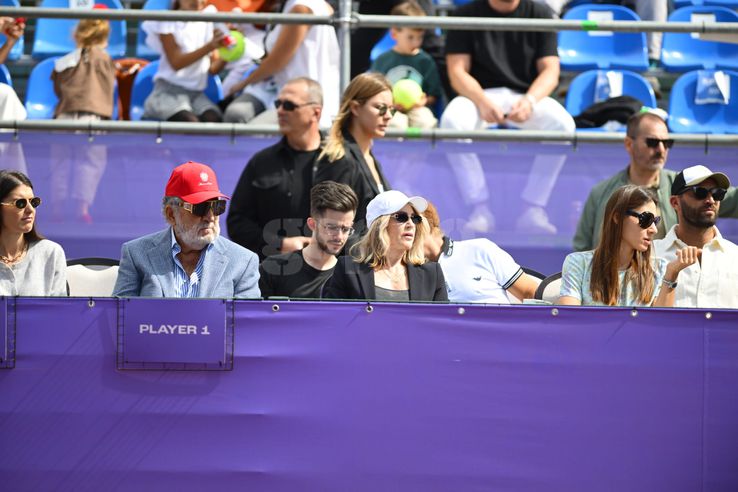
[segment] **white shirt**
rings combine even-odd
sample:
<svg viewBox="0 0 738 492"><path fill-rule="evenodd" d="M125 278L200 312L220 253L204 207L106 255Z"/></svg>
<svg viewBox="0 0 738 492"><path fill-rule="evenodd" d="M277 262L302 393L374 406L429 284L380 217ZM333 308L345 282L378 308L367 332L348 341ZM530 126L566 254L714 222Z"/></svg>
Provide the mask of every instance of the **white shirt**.
<svg viewBox="0 0 738 492"><path fill-rule="evenodd" d="M702 247L701 261L689 266L680 272L677 281L677 286L675 290L675 307L722 308L738 308L738 246L722 237L715 226L715 237ZM670 261L676 258L676 251L688 246L676 236L676 224L669 231L663 239L654 241L656 255Z"/></svg>
<svg viewBox="0 0 738 492"><path fill-rule="evenodd" d="M472 302L502 304L510 304L506 291L523 273L522 269L509 254L487 238L478 238L464 241L453 241L449 240L448 245L441 254L438 261L442 268L444 274L449 300L453 302Z"/></svg>

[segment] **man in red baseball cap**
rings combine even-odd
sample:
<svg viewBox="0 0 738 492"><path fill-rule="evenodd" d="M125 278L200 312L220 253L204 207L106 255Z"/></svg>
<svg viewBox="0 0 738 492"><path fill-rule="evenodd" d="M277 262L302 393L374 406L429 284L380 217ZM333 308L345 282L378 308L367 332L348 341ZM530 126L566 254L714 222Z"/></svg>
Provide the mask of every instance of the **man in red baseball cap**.
<svg viewBox="0 0 738 492"><path fill-rule="evenodd" d="M170 226L166 229L123 244L117 281L113 295L124 297L161 297L256 298L260 297L259 287L258 258L254 253L220 236L219 216L225 212L228 196L220 191L214 171L207 165L190 161L175 168L172 173L166 186L163 201L163 214Z"/></svg>

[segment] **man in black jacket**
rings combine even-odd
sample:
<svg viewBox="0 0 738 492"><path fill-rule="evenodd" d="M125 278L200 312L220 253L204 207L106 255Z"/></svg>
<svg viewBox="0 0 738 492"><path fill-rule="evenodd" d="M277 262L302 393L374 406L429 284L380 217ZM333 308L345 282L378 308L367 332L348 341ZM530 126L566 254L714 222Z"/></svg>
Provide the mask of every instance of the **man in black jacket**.
<svg viewBox="0 0 738 492"><path fill-rule="evenodd" d="M285 83L276 101L279 127L283 137L279 142L255 154L245 168L234 191L227 219L228 234L232 240L257 253L261 259L274 254L302 250L310 240L304 233L305 222L310 213L310 190L313 184L313 168L321 147L322 136L319 131L319 123L322 111L323 97L320 85L312 79L298 78Z"/></svg>

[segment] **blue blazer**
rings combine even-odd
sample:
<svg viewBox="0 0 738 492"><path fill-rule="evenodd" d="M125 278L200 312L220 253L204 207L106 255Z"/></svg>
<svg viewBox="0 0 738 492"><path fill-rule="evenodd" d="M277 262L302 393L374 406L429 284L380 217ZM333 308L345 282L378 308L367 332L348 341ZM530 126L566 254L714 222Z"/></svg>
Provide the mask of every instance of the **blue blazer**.
<svg viewBox="0 0 738 492"><path fill-rule="evenodd" d="M171 227L161 231L127 242L122 247L120 264L113 296L130 297L175 297L174 273L175 265L171 250ZM219 236L205 256L199 293L199 297L215 298L260 298L260 291L258 285L259 275L258 268L259 264L257 255L225 238Z"/></svg>

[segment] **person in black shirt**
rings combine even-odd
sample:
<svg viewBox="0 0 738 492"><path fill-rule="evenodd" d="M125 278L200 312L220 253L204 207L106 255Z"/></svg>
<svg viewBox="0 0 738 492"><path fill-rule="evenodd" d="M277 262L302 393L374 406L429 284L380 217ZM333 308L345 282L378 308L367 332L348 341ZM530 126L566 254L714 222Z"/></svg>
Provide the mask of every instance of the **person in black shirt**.
<svg viewBox="0 0 738 492"><path fill-rule="evenodd" d="M261 263L259 285L263 297L276 296L285 296L295 298L320 298L321 288L330 277L337 262L336 256L342 249L353 232L353 224L358 201L355 193L347 185L329 181L325 181L314 186L311 191L311 212L306 224L313 233L305 249L268 257Z"/></svg>
<svg viewBox="0 0 738 492"><path fill-rule="evenodd" d="M319 129L323 100L322 91L318 83L308 78L297 78L289 81L282 88L276 101L279 127L284 137L277 143L259 152L252 157L242 174L234 192L227 220L228 233L232 240L257 253L261 258L281 252L286 253L302 249L310 240L302 231L309 213L309 191L313 184L313 168L321 147L322 136Z"/></svg>

